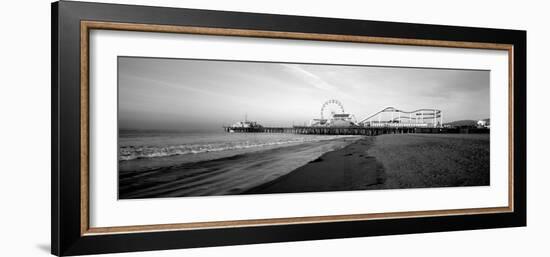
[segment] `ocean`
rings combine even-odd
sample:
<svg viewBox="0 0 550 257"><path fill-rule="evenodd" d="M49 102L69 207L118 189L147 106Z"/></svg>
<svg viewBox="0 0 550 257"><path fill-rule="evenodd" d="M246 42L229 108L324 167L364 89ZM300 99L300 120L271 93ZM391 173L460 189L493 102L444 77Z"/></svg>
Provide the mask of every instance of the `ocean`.
<svg viewBox="0 0 550 257"><path fill-rule="evenodd" d="M305 135L276 133L226 133L222 132L206 133L165 132L153 131L122 131L119 134L119 199L166 197L221 195L239 194L282 176L330 151L340 149L360 138L356 136Z"/></svg>

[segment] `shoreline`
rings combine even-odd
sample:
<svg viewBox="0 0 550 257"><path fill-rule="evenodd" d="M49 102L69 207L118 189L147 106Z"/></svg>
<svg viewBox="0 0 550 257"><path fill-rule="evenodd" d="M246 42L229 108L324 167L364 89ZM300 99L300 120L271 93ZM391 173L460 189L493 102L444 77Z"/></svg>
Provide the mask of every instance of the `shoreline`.
<svg viewBox="0 0 550 257"><path fill-rule="evenodd" d="M325 153L318 158L278 178L245 191L241 194L295 193L310 192L345 191L372 189L385 183L386 177L383 165L375 158L367 154L367 151L374 146L375 137L364 137L340 149Z"/></svg>

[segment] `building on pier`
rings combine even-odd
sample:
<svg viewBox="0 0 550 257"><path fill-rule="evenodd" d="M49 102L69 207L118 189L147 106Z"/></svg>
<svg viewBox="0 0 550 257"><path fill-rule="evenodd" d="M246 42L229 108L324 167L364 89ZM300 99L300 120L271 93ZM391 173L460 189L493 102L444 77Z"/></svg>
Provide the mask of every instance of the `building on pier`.
<svg viewBox="0 0 550 257"><path fill-rule="evenodd" d="M248 115L245 115L245 119L246 120L237 122L225 128L229 132L235 132L238 130L244 130L249 132L258 131L262 130L263 126L258 123L254 121L248 121L247 116Z"/></svg>

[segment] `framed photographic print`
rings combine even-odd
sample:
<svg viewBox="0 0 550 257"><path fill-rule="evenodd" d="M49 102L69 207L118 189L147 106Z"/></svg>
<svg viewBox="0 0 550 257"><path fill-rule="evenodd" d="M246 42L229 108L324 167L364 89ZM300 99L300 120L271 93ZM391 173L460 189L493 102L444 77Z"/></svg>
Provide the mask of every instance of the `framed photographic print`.
<svg viewBox="0 0 550 257"><path fill-rule="evenodd" d="M526 226L526 112L526 31L246 13L61 1L52 5L52 254L72 255L399 234Z"/></svg>

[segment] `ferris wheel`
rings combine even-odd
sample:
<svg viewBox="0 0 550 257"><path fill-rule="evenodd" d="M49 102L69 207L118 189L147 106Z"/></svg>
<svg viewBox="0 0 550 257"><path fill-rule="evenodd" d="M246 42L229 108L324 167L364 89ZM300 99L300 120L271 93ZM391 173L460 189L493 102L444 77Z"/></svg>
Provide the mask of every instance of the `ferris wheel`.
<svg viewBox="0 0 550 257"><path fill-rule="evenodd" d="M322 105L320 113L321 117L321 119L326 119L331 117L335 114L345 114L344 109L342 104L340 101L333 99L327 101Z"/></svg>

